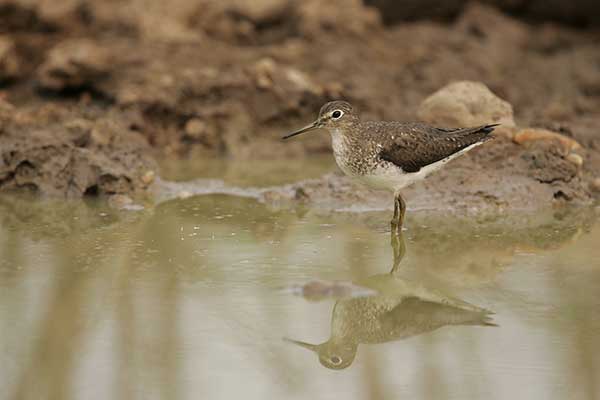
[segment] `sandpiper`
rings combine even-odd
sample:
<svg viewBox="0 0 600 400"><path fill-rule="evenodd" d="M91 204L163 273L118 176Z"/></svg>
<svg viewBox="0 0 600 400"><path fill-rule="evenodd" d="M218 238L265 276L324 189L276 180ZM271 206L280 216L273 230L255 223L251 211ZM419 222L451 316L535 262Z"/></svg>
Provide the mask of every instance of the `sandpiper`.
<svg viewBox="0 0 600 400"><path fill-rule="evenodd" d="M332 138L332 145L336 162L344 173L365 183L374 188L391 190L394 194L394 215L391 222L392 232L400 230L403 223L406 206L400 193L401 189L439 169L449 161L485 142L497 124L491 124L468 128L439 128L420 123L405 123L393 121L362 121L358 114L347 101L333 101L327 103L321 108L318 118L312 123L283 137L285 139L319 128L329 131Z"/></svg>

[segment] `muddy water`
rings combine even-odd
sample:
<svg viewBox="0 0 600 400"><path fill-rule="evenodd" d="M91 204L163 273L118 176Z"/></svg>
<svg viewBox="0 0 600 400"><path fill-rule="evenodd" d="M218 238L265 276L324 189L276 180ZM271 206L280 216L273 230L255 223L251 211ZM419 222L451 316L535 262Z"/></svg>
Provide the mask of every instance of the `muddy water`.
<svg viewBox="0 0 600 400"><path fill-rule="evenodd" d="M229 399L234 398L339 399L427 398L432 399L591 399L600 397L600 246L600 225L592 208L522 216L501 216L478 221L419 214L410 215L404 235L392 240L387 229L388 213L351 214L339 213L322 214L304 209L270 209L252 199L220 195L206 195L171 201L137 212L116 211L91 202L72 203L0 197L0 399ZM327 290L332 281L343 287L350 282L373 293L366 298L350 289L331 299ZM321 283L319 301L298 295L306 282Z"/></svg>

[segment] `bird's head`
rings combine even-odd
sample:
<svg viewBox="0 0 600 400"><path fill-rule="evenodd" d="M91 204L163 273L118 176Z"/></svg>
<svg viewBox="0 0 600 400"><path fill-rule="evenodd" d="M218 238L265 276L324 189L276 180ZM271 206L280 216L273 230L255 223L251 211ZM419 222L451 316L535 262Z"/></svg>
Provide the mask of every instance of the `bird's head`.
<svg viewBox="0 0 600 400"><path fill-rule="evenodd" d="M286 341L307 349L314 352L318 355L320 363L326 368L338 370L344 369L350 366L354 360L359 346L355 343L333 342L331 340L318 345L303 342L289 339L285 339Z"/></svg>
<svg viewBox="0 0 600 400"><path fill-rule="evenodd" d="M313 130L322 128L330 131L331 132L335 130L343 130L351 127L359 121L358 115L347 101L332 101L323 105L316 120L312 123L302 128L288 134L282 138L285 139Z"/></svg>

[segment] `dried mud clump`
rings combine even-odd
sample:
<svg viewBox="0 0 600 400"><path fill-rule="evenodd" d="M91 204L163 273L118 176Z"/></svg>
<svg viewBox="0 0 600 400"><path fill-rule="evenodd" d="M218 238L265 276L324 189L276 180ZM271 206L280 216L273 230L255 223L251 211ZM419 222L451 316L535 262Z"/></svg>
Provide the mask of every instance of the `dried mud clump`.
<svg viewBox="0 0 600 400"><path fill-rule="evenodd" d="M20 75L20 63L19 57L16 51L16 47L14 41L8 37L0 34L0 83L13 80Z"/></svg>
<svg viewBox="0 0 600 400"><path fill-rule="evenodd" d="M141 191L149 185L143 176L156 168L146 141L139 133L129 130L127 126L110 116L102 117L84 117L75 112L68 112L47 107L34 111L18 111L13 107L4 102L0 102L0 191L23 189L51 196L80 197L84 195L129 194Z"/></svg>
<svg viewBox="0 0 600 400"><path fill-rule="evenodd" d="M38 78L40 86L45 89L54 91L79 90L87 88L91 88L102 80L106 78L109 72L110 60L108 55L105 50L89 40L70 40L61 43L49 51L46 60L38 69Z"/></svg>

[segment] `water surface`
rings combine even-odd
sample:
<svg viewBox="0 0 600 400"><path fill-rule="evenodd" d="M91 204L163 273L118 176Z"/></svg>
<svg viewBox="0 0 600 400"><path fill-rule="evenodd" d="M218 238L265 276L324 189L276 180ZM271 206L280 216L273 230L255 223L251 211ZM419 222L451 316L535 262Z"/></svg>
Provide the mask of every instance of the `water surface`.
<svg viewBox="0 0 600 400"><path fill-rule="evenodd" d="M217 194L170 201L138 212L116 211L94 202L31 201L3 195L0 204L0 399L180 399L215 398L357 399L408 398L447 399L595 399L600 395L600 294L600 229L594 209L561 210L526 216L503 215L481 221L418 213L409 216L404 238L405 254L400 258L400 242L391 242L388 230L389 213L320 213L305 209L271 209L251 199ZM287 290L313 280L350 282L378 291L375 297L331 297L312 302Z"/></svg>

